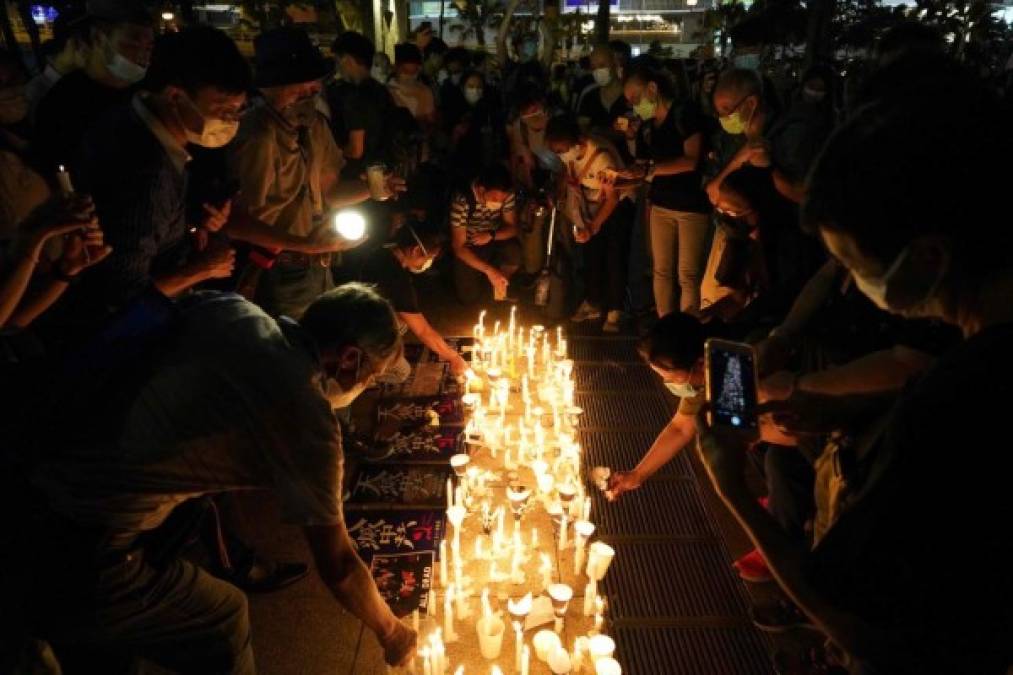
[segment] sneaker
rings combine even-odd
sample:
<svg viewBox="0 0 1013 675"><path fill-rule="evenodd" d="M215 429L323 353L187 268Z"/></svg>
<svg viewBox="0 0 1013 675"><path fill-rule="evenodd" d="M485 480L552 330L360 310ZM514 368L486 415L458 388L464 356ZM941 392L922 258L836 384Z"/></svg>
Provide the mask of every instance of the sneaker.
<svg viewBox="0 0 1013 675"><path fill-rule="evenodd" d="M737 570L739 575L744 581L752 583L764 583L772 581L773 578L762 555L756 548L732 563Z"/></svg>
<svg viewBox="0 0 1013 675"><path fill-rule="evenodd" d="M622 312L615 310L610 310L607 314L606 322L603 324L602 329L604 333L619 333L621 329Z"/></svg>
<svg viewBox="0 0 1013 675"><path fill-rule="evenodd" d="M799 629L817 630L814 624L792 603L785 600L780 600L774 605L763 607L751 607L750 612L751 618L754 624L759 630L769 633L784 633L790 630Z"/></svg>
<svg viewBox="0 0 1013 675"><path fill-rule="evenodd" d="M575 313L570 320L575 323L579 323L589 321L596 320L601 317L601 310L595 307L586 301L583 301Z"/></svg>

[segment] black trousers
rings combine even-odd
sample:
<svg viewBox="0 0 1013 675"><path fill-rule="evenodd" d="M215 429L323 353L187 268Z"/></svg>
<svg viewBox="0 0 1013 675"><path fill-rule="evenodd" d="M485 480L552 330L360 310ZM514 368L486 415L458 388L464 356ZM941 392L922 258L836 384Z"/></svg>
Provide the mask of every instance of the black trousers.
<svg viewBox="0 0 1013 675"><path fill-rule="evenodd" d="M583 254L585 273L585 294L587 302L605 311L624 309L631 235L635 214L634 204L628 199L623 199L603 225L600 231L583 246Z"/></svg>

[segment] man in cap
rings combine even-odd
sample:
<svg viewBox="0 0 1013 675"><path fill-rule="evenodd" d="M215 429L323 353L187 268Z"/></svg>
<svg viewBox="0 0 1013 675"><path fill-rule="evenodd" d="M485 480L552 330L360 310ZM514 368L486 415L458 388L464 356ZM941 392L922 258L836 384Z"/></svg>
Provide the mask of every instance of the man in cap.
<svg viewBox="0 0 1013 675"><path fill-rule="evenodd" d="M88 129L107 111L130 100L132 88L144 78L149 64L155 36L153 18L142 3L131 0L90 0L87 4L87 28L80 37L88 52L81 68L62 77L40 101L36 116L36 148L45 167L55 172L58 165L75 166L81 143Z"/></svg>
<svg viewBox="0 0 1013 675"><path fill-rule="evenodd" d="M284 27L261 34L255 40L255 83L263 97L263 104L255 107L243 118L238 137L229 149L229 163L240 189L236 202L257 219L295 236L314 237L330 223L326 216L335 209L369 199L369 190L362 180L341 181L340 174L345 162L326 120L317 108L323 78L332 72L332 62L322 56L305 31L295 27ZM257 285L254 298L268 313L298 318L315 297L333 287L330 254L315 255L284 251L268 264Z"/></svg>

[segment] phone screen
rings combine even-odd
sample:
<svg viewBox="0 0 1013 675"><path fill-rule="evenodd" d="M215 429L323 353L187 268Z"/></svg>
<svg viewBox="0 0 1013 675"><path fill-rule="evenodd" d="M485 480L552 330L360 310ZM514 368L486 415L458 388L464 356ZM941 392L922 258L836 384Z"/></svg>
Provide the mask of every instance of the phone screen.
<svg viewBox="0 0 1013 675"><path fill-rule="evenodd" d="M714 344L710 352L711 411L713 424L753 431L759 427L756 411L757 403L757 394L755 384L754 361L751 353L726 349Z"/></svg>

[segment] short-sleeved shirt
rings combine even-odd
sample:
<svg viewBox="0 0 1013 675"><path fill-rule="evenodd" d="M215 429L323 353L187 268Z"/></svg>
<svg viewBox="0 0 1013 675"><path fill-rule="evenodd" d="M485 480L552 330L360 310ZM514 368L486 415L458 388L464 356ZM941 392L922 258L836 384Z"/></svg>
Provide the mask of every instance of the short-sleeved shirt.
<svg viewBox="0 0 1013 675"><path fill-rule="evenodd" d="M589 118L589 127L597 131L611 130L617 118L626 114L632 109L625 97L621 93L610 107L606 108L602 101L601 87L597 83L584 90L579 97L577 105L577 113L579 117Z"/></svg>
<svg viewBox="0 0 1013 675"><path fill-rule="evenodd" d="M896 673L1003 673L1009 662L1013 585L1007 564L1013 548L1013 530L1009 523L1011 455L1006 446L1013 395L1013 324L987 328L942 357L921 379L902 394L881 436L863 462L841 464L848 473L848 492L854 497L816 547L807 571L814 584L837 610L852 614L870 626L884 643L878 653L867 654L872 671Z"/></svg>
<svg viewBox="0 0 1013 675"><path fill-rule="evenodd" d="M397 313L415 314L420 312L417 294L412 277L412 273L405 269L396 258L391 250L386 248L379 248L371 253L363 262L359 277L360 281L376 285L381 295L391 303Z"/></svg>
<svg viewBox="0 0 1013 675"><path fill-rule="evenodd" d="M583 198L583 205L587 216L595 217L604 197L602 192L607 171L620 169L622 166L615 149L607 143L592 139L588 143L583 157L579 159L573 159L563 162L567 175L568 188L574 188L578 182Z"/></svg>
<svg viewBox="0 0 1013 675"><path fill-rule="evenodd" d="M515 211L516 207L515 196L512 192L504 203L501 209L495 211L486 207L484 203L479 202L473 195L467 195L459 190L453 197L450 212L450 223L452 228L466 228L469 234L480 232L494 232L502 226L504 215Z"/></svg>
<svg viewBox="0 0 1013 675"><path fill-rule="evenodd" d="M178 503L198 495L244 489L270 489L278 495L286 522L305 526L341 523L342 452L340 430L323 391L324 375L314 343L295 322L277 321L235 294L203 294L184 312L167 348L151 358L158 361L115 417L122 422L111 439L69 436L74 441L55 444L58 454L39 465L34 478L55 511L81 525L109 531L113 542L129 543L135 534L158 527ZM110 394L123 387L122 380L113 377L107 384ZM86 407L105 397L99 392L79 402Z"/></svg>
<svg viewBox="0 0 1013 675"><path fill-rule="evenodd" d="M238 136L229 147L229 166L241 190L236 199L256 218L297 236L311 236L315 233L317 216L323 213L325 207L321 184L322 177L327 173L339 173L344 165L343 156L323 115L317 114L309 127L297 127L290 124L265 102L244 116Z"/></svg>
<svg viewBox="0 0 1013 675"><path fill-rule="evenodd" d="M641 126L638 136L637 151L640 158L653 160L658 163L674 160L684 156L684 142L695 134L705 132L702 116L694 105L688 103L680 106L673 106L659 126L655 120ZM702 175L698 167L694 170L677 174L654 177L649 194L652 204L671 210L700 213L710 212L710 204L702 185Z"/></svg>

